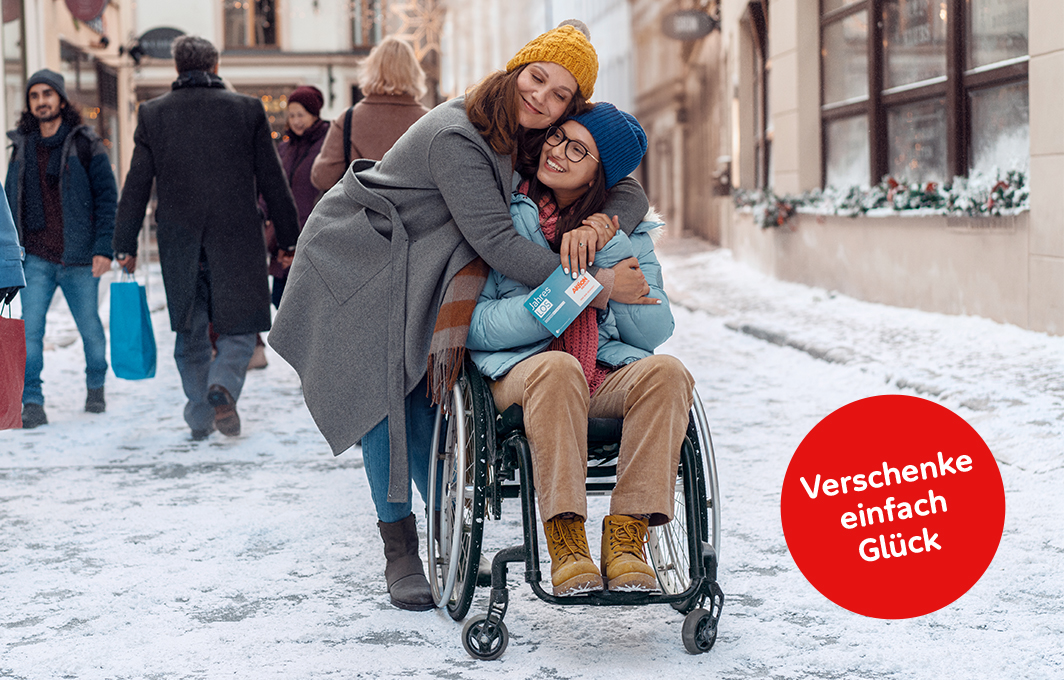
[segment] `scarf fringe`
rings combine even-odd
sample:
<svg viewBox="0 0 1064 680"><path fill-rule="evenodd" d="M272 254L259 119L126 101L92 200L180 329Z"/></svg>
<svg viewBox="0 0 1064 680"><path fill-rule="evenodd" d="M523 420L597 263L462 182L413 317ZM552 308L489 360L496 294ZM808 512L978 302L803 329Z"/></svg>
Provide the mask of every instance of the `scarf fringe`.
<svg viewBox="0 0 1064 680"><path fill-rule="evenodd" d="M442 405L445 414L450 416L450 402L446 397L458 380L464 360L465 347L448 347L434 354L430 354L428 362L427 375L428 391L433 405L438 404Z"/></svg>

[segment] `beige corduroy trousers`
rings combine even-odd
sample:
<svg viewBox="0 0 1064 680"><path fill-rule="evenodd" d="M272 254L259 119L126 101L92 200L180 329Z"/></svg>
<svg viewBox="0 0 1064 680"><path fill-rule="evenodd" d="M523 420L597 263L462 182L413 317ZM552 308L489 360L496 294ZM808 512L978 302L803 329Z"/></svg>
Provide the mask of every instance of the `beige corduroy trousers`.
<svg viewBox="0 0 1064 680"><path fill-rule="evenodd" d="M542 521L563 513L573 513L587 519L586 488L588 418L624 418L623 432L617 464L617 484L611 496L610 514L649 515L651 526L667 523L673 516L675 483L681 445L688 425L693 398L694 380L678 358L657 354L634 362L611 373L592 397L578 359L564 352L546 351L522 361L491 386L498 410L502 411L514 403L521 404L533 463L533 479L538 496Z"/></svg>

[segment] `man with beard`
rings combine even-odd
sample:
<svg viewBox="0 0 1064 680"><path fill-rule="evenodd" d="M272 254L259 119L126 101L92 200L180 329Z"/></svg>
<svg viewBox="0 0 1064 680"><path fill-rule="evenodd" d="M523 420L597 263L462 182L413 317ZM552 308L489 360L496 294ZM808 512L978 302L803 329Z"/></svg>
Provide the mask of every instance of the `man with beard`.
<svg viewBox="0 0 1064 680"><path fill-rule="evenodd" d="M104 143L88 125L83 125L80 113L69 103L62 74L44 69L33 74L27 82L25 107L17 128L7 134L13 143L13 154L8 169L5 190L22 246L26 252L24 265L26 285L20 292L27 350L22 417L25 429L47 424L41 378L46 314L57 286L61 290L82 337L86 363L86 412L101 413L105 411L106 339L98 310L98 279L111 268L112 242L118 191Z"/></svg>
<svg viewBox="0 0 1064 680"><path fill-rule="evenodd" d="M154 179L158 198L156 214L158 246L171 327L177 334L174 354L187 400L183 415L194 440L202 440L216 430L229 437L240 435L241 425L236 408L255 346L256 333L270 330L271 322L266 250L258 199L261 192L273 222L282 264L290 265L299 228L296 206L273 141L265 111L259 99L229 91L218 74L218 50L202 37L185 35L171 45L178 76L170 92L140 105L133 155L120 200L113 245L118 262L130 272L136 267L137 241ZM213 358L208 326L218 334L217 353Z"/></svg>

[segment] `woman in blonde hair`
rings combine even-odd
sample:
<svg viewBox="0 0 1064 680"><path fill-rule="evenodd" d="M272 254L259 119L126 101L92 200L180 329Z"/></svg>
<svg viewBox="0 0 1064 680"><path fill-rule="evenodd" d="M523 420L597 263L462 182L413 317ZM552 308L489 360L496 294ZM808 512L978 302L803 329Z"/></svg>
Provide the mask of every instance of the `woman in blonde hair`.
<svg viewBox="0 0 1064 680"><path fill-rule="evenodd" d="M380 160L384 154L411 125L429 111L417 100L425 94L425 74L419 63L411 46L399 38L388 36L372 49L362 66L360 85L364 98L332 122L320 152L312 166L311 181L318 190L327 191L339 180L352 160L360 158Z"/></svg>

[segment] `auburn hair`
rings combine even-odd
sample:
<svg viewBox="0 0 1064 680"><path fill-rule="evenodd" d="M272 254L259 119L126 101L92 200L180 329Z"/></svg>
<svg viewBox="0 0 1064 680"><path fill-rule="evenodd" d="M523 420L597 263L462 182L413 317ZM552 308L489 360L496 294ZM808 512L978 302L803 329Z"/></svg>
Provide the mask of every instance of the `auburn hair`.
<svg viewBox="0 0 1064 680"><path fill-rule="evenodd" d="M528 64L524 64L512 71L495 71L467 92L465 101L466 113L472 123L495 152L502 155L510 155L524 146L522 139L525 131L518 122L517 80ZM557 123L591 108L578 88Z"/></svg>

